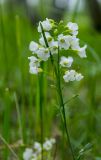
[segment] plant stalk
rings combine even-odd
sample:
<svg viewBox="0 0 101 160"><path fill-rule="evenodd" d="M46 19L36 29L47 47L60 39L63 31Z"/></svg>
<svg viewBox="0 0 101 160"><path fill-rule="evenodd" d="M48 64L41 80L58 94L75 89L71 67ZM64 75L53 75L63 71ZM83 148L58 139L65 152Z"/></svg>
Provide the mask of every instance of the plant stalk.
<svg viewBox="0 0 101 160"><path fill-rule="evenodd" d="M67 126L66 118L65 107L63 99L62 91L61 86L61 80L60 82L61 78L60 70L59 61L60 57L59 52L59 46L58 48L58 59L57 66L58 70L56 76L57 82L58 94L60 102L60 109L62 106L62 110L63 122L65 129L67 140L67 144L68 142L71 150L71 151L73 159L74 160L75 160L74 152L71 144L69 133Z"/></svg>
<svg viewBox="0 0 101 160"><path fill-rule="evenodd" d="M63 121L63 126L64 124L67 140L67 144L68 142L70 147L73 160L75 160L74 152L72 147L69 134L67 126L66 118L65 109L65 105L64 104L62 92L60 79L61 79L60 69L59 64L60 55L59 54L59 46L58 49L58 56L57 69L55 63L54 64L54 59L51 53L51 52L50 50L50 55L52 66L53 66L56 78L56 83L58 91L58 94L60 102L60 107L62 107L62 111ZM49 46L44 32L43 27L41 21L40 24L44 40L47 48L49 48Z"/></svg>

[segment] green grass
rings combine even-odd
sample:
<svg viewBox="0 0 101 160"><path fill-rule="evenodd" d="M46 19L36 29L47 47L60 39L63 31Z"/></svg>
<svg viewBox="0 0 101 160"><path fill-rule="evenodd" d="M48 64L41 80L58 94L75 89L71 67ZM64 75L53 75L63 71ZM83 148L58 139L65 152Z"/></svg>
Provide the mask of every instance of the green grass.
<svg viewBox="0 0 101 160"><path fill-rule="evenodd" d="M21 14L21 8L12 9L11 11L7 10L7 6L4 6L4 8L0 9L0 134L14 151L21 159L24 148L26 145L30 146L35 141L40 139L40 103L39 86L38 77L29 74L28 57L30 53L28 49L29 42L32 40L38 40L38 35L36 31L36 26L32 25L30 21L27 16L25 16L23 8ZM101 87L100 83L101 79L101 67L100 63L101 59L101 34L96 32L92 27L90 23L89 19L87 15L82 14L76 16L76 22L78 22L80 30L79 36L82 41L81 43L85 42L89 45L87 51L88 59L79 61L77 58L77 63L76 65L80 64L82 72L85 77L83 81L79 83L69 84L64 87L64 96L68 101L72 96L80 94L66 105L66 116L69 128L71 140L76 153L84 146L88 143L93 144L92 151L88 153L87 157L85 159L95 159L95 157L101 157L101 150L100 152L101 144L101 127L100 123L101 119ZM56 105L57 101L56 93L52 85L54 84L51 78L44 74L43 81L42 91L44 96L42 102L43 100L43 121L44 137L57 137L57 152L56 154L59 160L60 159L66 160L68 156L70 160L70 152L67 153L67 147L63 144L65 144L65 135L64 138L64 143L62 140L63 131L63 126L61 125L60 114L58 109ZM8 156L12 157L14 156L11 151L4 142L0 138L0 159L8 160L7 159ZM15 147L20 139L25 144L18 146L20 147ZM51 66L46 67L46 71ZM61 158L59 157L64 156Z"/></svg>

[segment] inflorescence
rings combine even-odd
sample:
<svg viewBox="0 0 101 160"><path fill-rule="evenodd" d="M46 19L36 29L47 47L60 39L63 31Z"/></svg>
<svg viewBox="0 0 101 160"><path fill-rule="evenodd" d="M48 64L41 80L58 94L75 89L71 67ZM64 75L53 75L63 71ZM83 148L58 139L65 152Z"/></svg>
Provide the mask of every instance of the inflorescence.
<svg viewBox="0 0 101 160"><path fill-rule="evenodd" d="M30 42L29 48L33 55L33 56L27 58L30 60L29 67L30 65L30 73L33 74L37 74L43 71L40 64L41 64L42 61L48 61L51 56L55 56L58 55L58 49L62 54L62 50L64 52L69 51L75 53L81 58L86 58L86 51L87 45L85 45L82 47L80 47L79 40L79 38L77 38L78 32L78 26L76 23L68 22L65 26L62 20L61 22L57 24L54 20L46 18L47 19L42 22L39 22L38 28L38 32L40 33L39 43L37 43L33 41ZM82 74L77 72L73 69L70 69L72 66L74 60L72 56L68 56L68 52L65 56L61 54L59 64L61 68L65 69L65 74L64 72L63 78L65 82L74 81L80 81L83 77L83 75ZM45 43L45 40L42 32L42 28L43 26L43 28L48 45L48 47ZM42 27L41 26L42 24Z"/></svg>
<svg viewBox="0 0 101 160"><path fill-rule="evenodd" d="M54 138L50 138L52 139L46 139L44 143L43 142L43 147L42 144L38 142L34 142L34 144L32 148L26 148L23 154L23 159L26 160L41 160L42 153L43 151L43 156L44 158L48 158L51 157L51 153L53 146L56 142Z"/></svg>

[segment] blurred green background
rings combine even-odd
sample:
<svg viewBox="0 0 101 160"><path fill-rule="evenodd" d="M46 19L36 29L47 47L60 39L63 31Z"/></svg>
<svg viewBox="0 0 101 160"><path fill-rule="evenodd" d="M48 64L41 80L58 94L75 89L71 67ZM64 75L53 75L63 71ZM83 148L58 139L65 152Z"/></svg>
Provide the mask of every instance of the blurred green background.
<svg viewBox="0 0 101 160"><path fill-rule="evenodd" d="M29 74L29 64L28 58L31 54L29 51L29 43L33 40L38 41L39 36L36 29L38 22L46 17L55 19L57 21L63 20L66 22L70 21L78 23L79 27L79 34L78 36L81 40L81 45L86 44L88 45L87 52L87 59L83 60L77 59L77 62L80 66L80 70L84 75L84 79L79 83L72 83L65 85L67 86L64 91L64 98L67 100L76 95L80 95L67 103L66 110L67 120L69 128L71 140L76 154L84 146L88 143L92 143L92 150L85 155L84 159L99 160L101 159L101 0L31 0L0 0L0 137L4 138L6 142L10 145L21 159L24 147L28 145L33 144L34 140L40 140L40 127L39 104L39 95L38 80L36 76ZM43 115L44 113L44 137L56 137L58 147L56 155L57 159L69 160L71 159L69 149L67 154L66 146L64 146L65 138L62 141L62 135L64 131L61 122L59 112L56 106L57 102L56 98L56 94L52 86L53 82L51 78L44 75L44 82L43 86L44 94L43 98L44 104ZM7 146L1 138L0 143L0 160L13 159L14 158ZM19 145L23 142L25 146Z"/></svg>

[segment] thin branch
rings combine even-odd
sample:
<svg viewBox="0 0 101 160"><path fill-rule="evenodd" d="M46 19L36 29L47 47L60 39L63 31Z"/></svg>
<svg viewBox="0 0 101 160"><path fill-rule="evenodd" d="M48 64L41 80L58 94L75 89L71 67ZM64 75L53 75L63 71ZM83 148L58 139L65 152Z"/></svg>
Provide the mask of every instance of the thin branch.
<svg viewBox="0 0 101 160"><path fill-rule="evenodd" d="M14 157L18 160L19 160L18 156L17 155L11 147L7 142L2 136L1 134L0 137L0 138L2 141L7 147L11 152L13 156L14 154Z"/></svg>

